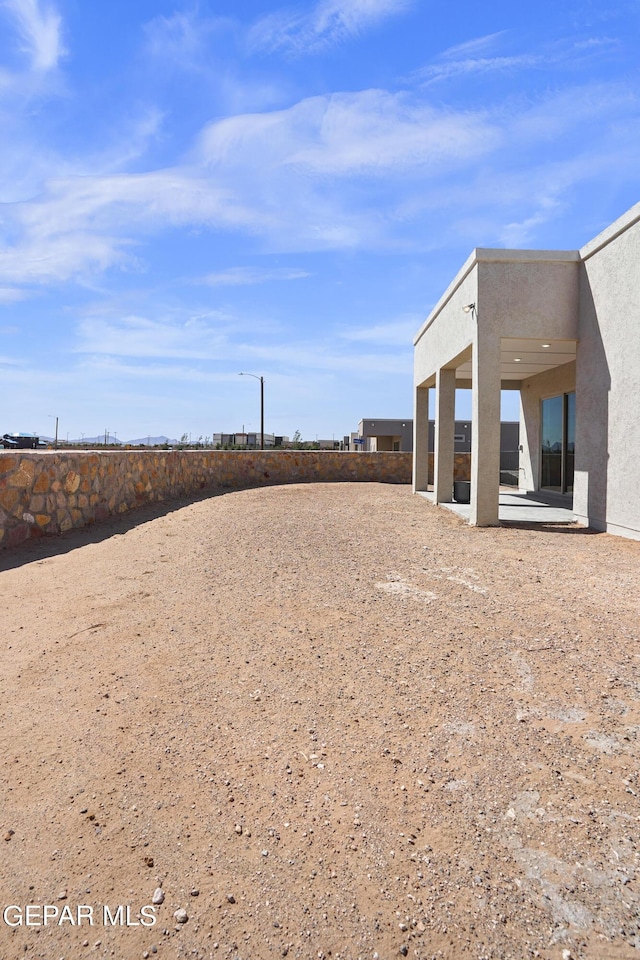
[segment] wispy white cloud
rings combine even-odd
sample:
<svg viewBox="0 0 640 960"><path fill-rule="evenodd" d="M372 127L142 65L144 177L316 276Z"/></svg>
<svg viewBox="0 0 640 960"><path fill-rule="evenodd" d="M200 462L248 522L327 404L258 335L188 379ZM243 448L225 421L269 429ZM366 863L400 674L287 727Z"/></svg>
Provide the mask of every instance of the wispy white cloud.
<svg viewBox="0 0 640 960"><path fill-rule="evenodd" d="M255 340L255 327L250 318L232 317L224 313L213 312L208 315L177 319L173 317L150 318L145 316L131 315L119 318L94 316L83 317L77 325L74 353L87 357L82 362L114 373L134 375L140 365L131 360L149 361L156 372L169 369L163 361L171 359L172 376L179 376L190 366L180 361L205 361L228 360L231 355L237 358L238 370L253 363L267 364L270 369L323 371L346 370L353 364L353 351L348 346L337 348L334 340L328 341L320 334L316 340L293 340L284 344L280 337ZM405 317L403 339L380 326L370 338L354 336L352 342L369 343L370 350L358 350L360 374L368 378L383 371L390 375L407 371L411 365L411 338L418 324L414 317L410 324ZM407 347L406 355L400 356L393 349L377 350L376 347L392 348L399 343Z"/></svg>
<svg viewBox="0 0 640 960"><path fill-rule="evenodd" d="M269 386L270 405L273 409L274 390L273 383L288 384L282 391L282 401L289 395L307 392L312 397L318 390L317 376L333 377L339 372L351 372L353 382L370 381L381 377L410 376L412 363L411 348L407 350L407 357L399 357L396 352L380 353L358 353L357 369L354 368L354 357L351 351L338 352L324 349L317 344L307 342L291 345L283 349L265 347L259 350L241 345L232 351L238 368L255 362L269 365L266 380ZM119 381L121 390L126 390L126 384L141 380L162 383L175 382L187 384L197 383L207 387L239 383L238 372L226 373L199 367L193 363L193 358L182 358L185 362L166 362L170 356L139 356L139 362L133 362L120 356L95 354L84 357L76 369L87 377L87 389L92 381L101 380L111 384ZM216 361L218 357L202 357L198 359Z"/></svg>
<svg viewBox="0 0 640 960"><path fill-rule="evenodd" d="M379 23L389 18L406 12L413 5L411 0L324 0L316 6L314 13L314 32L331 40L341 40L345 37L356 35L368 27Z"/></svg>
<svg viewBox="0 0 640 960"><path fill-rule="evenodd" d="M397 172L412 167L447 165L461 159L466 162L495 146L499 130L484 111L462 112L440 108L381 90L367 90L356 93L345 93L306 99L285 110L229 118L209 125L199 141L202 161L215 166L235 156L239 163L259 148L261 166L297 168L318 174L355 176L363 174Z"/></svg>
<svg viewBox="0 0 640 960"><path fill-rule="evenodd" d="M237 348L241 356L268 363L282 370L350 371L354 379L371 379L380 375L410 374L413 362L410 338L408 342L406 354L399 355L396 350L358 352L358 364L354 367L353 351L346 349L336 349L336 345L320 341L306 341L272 344L240 344Z"/></svg>
<svg viewBox="0 0 640 960"><path fill-rule="evenodd" d="M405 347L410 351L413 336L423 320L422 315L403 315L387 323L377 323L369 326L346 329L338 333L341 339L357 343L368 343L372 345Z"/></svg>
<svg viewBox="0 0 640 960"><path fill-rule="evenodd" d="M173 381L188 383L236 383L237 373L221 373L209 368L200 368L190 361L194 358L183 358L188 362L165 362L168 357L151 356L147 360L141 355L136 362L125 359L121 356L100 354L83 355L78 364L77 370L88 374L93 378L98 378L112 383L115 378L130 382L140 379L167 383ZM201 359L213 359L209 357Z"/></svg>
<svg viewBox="0 0 640 960"><path fill-rule="evenodd" d="M617 44L616 40L606 37L594 37L581 39L569 38L545 43L534 50L512 53L506 52L502 49L510 35L508 31L502 31L480 37L446 49L431 63L413 73L411 79L426 86L434 83L476 74L503 73L532 69L547 71L552 68L575 68L580 65L584 67L587 62L611 52Z"/></svg>
<svg viewBox="0 0 640 960"><path fill-rule="evenodd" d="M26 291L18 288L4 287L0 287L0 304L5 303L5 304L12 303L25 299L27 295Z"/></svg>
<svg viewBox="0 0 640 960"><path fill-rule="evenodd" d="M191 171L166 170L146 174L97 177L70 177L50 182L44 195L36 200L18 205L13 212L13 230L22 234L21 241L12 246L0 247L0 278L15 282L62 281L89 271L103 271L114 266L132 265L132 236L152 229L159 230L195 223L223 228L232 227L250 230L259 225L264 218L259 211L246 209L231 193L219 187L214 180L204 178Z"/></svg>
<svg viewBox="0 0 640 960"><path fill-rule="evenodd" d="M271 52L283 50L298 54L320 51L351 38L390 17L407 11L413 4L412 0L321 0L309 12L302 8L281 10L270 14L255 23L249 33L249 48Z"/></svg>
<svg viewBox="0 0 640 960"><path fill-rule="evenodd" d="M634 113L638 108L637 92L625 84L609 83L586 83L579 88L571 87L559 89L536 101L526 103L525 109L518 110L510 120L516 146L522 142L542 144L559 138L580 128L584 130L591 125L601 126L603 121L611 120L626 113ZM592 144L595 156L606 145ZM577 147L572 156L582 152L582 144L578 140Z"/></svg>
<svg viewBox="0 0 640 960"><path fill-rule="evenodd" d="M47 235L44 230L35 228L35 235L27 235L13 246L0 251L0 277L5 280L26 283L42 283L59 282L78 277L88 270L104 271L116 264L125 262L124 248L128 242L120 238L101 235L87 231L78 231L61 235Z"/></svg>
<svg viewBox="0 0 640 960"><path fill-rule="evenodd" d="M34 70L47 71L54 69L65 52L62 37L62 19L54 5L43 0L4 0L2 5L15 21L22 41L24 52L30 57Z"/></svg>
<svg viewBox="0 0 640 960"><path fill-rule="evenodd" d="M481 36L447 48L440 54L440 59L446 59L455 60L471 58L478 56L485 56L490 52L496 49L502 40L506 37L508 32L504 30Z"/></svg>
<svg viewBox="0 0 640 960"><path fill-rule="evenodd" d="M200 99L208 101L209 113L225 116L252 110L263 110L279 105L290 97L291 81L281 75L247 69L244 61L238 61L237 56L245 41L246 27L236 18L207 15L199 3L168 16L159 15L144 25L144 42L142 52L145 67L155 79L157 91L172 100L175 96L177 82L197 83ZM189 93L189 102L199 95L193 88Z"/></svg>
<svg viewBox="0 0 640 960"><path fill-rule="evenodd" d="M545 62L545 56L541 53L505 54L498 51L508 35L508 31L500 31L472 39L450 47L441 52L434 62L415 72L411 79L425 85L462 76L478 73L501 72L532 67Z"/></svg>
<svg viewBox="0 0 640 960"><path fill-rule="evenodd" d="M430 65L422 69L416 76L425 83L429 83L477 73L502 72L519 69L534 67L545 63L545 57L529 54L509 56L483 57L468 58L443 62Z"/></svg>
<svg viewBox="0 0 640 960"><path fill-rule="evenodd" d="M170 357L176 359L219 359L228 353L228 336L225 328L228 318L223 315L210 314L208 318L194 317L178 322L169 318L156 319L132 315L117 320L97 317L83 318L78 325L76 346L74 352L83 354L154 358Z"/></svg>
<svg viewBox="0 0 640 960"><path fill-rule="evenodd" d="M337 185L327 185L328 174L349 177L386 173L397 174L424 167L444 169L456 161L467 163L493 146L498 131L482 115L458 114L403 102L403 98L377 91L312 98L283 111L240 116L208 125L188 163L178 168L109 176L64 176L48 182L40 197L7 208L5 220L12 243L0 244L0 282L61 281L114 267L136 266L135 251L147 233L191 225L263 235L289 249L357 247L366 236L371 244L382 228L378 210L349 208Z"/></svg>
<svg viewBox="0 0 640 960"><path fill-rule="evenodd" d="M591 37L583 40L579 40L574 43L574 49L580 51L592 51L596 50L609 49L620 46L620 42L616 37Z"/></svg>
<svg viewBox="0 0 640 960"><path fill-rule="evenodd" d="M159 15L145 25L146 52L155 57L166 67L167 62L186 71L199 70L206 66L212 38L217 34L232 29L234 25L230 18L218 17L204 17L195 9L179 11L170 16Z"/></svg>
<svg viewBox="0 0 640 960"><path fill-rule="evenodd" d="M226 270L206 275L200 282L210 286L247 286L256 285L273 281L287 281L309 277L309 272L301 269L281 268L274 268L270 269L255 267L234 267Z"/></svg>
<svg viewBox="0 0 640 960"><path fill-rule="evenodd" d="M156 106L148 106L132 117L123 118L122 125L115 134L113 146L104 151L97 157L85 161L84 167L111 173L126 169L134 162L142 158L152 145L160 139L164 131L166 116L164 112Z"/></svg>
<svg viewBox="0 0 640 960"><path fill-rule="evenodd" d="M566 174L561 181L563 190L609 168L619 178L627 169L627 156L637 155L637 102L633 91L620 83L573 87L532 100L515 99L475 111L435 107L424 95L412 97L376 90L307 98L284 110L240 115L207 125L181 166L138 174L65 176L49 181L34 200L5 205L0 241L0 285L11 288L21 284L90 278L111 268L143 270L147 241L169 230L191 228L257 237L269 252L389 248L402 233L404 245L413 243L406 225L431 211L418 233L427 242L434 211L452 207L456 196L465 198L464 213L486 209L486 191L477 187L482 171L487 171L487 182L495 184L492 218L495 225L527 223L530 231L550 213L545 198L559 196L558 190L542 187L536 204L531 183L545 180L541 172L549 166L542 145L563 142ZM204 278L211 286L236 285L297 278L295 272L260 274L235 268ZM585 131L600 133L589 140L589 159L583 158ZM438 214L438 237L444 231ZM521 176L511 176L517 164Z"/></svg>
<svg viewBox="0 0 640 960"><path fill-rule="evenodd" d="M505 246L519 248L524 247L535 233L535 230L543 224L552 220L554 216L557 216L562 205L561 198L550 193L536 198L535 211L530 216L526 217L519 222L506 223L499 232L499 239Z"/></svg>

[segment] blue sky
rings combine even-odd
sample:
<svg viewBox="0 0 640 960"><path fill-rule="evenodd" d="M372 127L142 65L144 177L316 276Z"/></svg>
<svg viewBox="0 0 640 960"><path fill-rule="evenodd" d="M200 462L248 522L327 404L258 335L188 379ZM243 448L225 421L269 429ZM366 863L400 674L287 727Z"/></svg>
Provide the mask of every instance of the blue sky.
<svg viewBox="0 0 640 960"><path fill-rule="evenodd" d="M519 4L406 0L333 0L287 5L259 2L134 0L0 0L0 365L0 432L20 430L52 435L55 415L63 438L109 431L124 440L151 434L199 435L259 428L259 384L238 371L265 376L266 431L330 439L355 430L361 417L412 416L412 337L473 247L578 248L640 198L640 3L573 0Z"/></svg>

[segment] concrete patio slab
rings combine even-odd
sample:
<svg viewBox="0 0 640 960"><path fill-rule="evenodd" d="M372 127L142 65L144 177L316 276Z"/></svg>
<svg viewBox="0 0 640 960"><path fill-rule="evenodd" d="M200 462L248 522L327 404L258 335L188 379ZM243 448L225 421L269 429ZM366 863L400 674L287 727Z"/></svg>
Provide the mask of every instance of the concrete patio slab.
<svg viewBox="0 0 640 960"><path fill-rule="evenodd" d="M509 492L501 490L499 496L499 520L510 522L537 523L570 524L576 522L573 510L568 508L549 504L524 493ZM470 504L464 504L452 502L438 504L448 509L469 522L471 511ZM435 493L431 491L418 491L423 496L435 504Z"/></svg>

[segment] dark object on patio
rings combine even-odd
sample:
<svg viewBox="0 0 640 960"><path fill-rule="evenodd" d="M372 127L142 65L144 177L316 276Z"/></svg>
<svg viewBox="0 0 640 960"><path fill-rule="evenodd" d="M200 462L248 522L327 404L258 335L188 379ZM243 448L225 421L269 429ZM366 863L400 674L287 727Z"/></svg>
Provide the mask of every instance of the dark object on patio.
<svg viewBox="0 0 640 960"><path fill-rule="evenodd" d="M470 503L471 484L470 481L462 481L458 480L453 482L453 498L456 503Z"/></svg>

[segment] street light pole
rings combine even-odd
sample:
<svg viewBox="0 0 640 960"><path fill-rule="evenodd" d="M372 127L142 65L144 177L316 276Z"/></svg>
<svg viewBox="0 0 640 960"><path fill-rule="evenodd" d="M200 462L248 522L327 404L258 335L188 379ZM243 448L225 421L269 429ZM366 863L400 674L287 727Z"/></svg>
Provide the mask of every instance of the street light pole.
<svg viewBox="0 0 640 960"><path fill-rule="evenodd" d="M261 450L264 450L264 377L248 373L241 372L239 375L244 376L250 376L260 381L261 414Z"/></svg>
<svg viewBox="0 0 640 960"><path fill-rule="evenodd" d="M50 419L55 417L56 424L55 425L55 432L54 449L58 450L58 433L59 417L54 415L49 415Z"/></svg>
<svg viewBox="0 0 640 960"><path fill-rule="evenodd" d="M264 378L262 375L260 378L261 400L261 450L264 450Z"/></svg>

